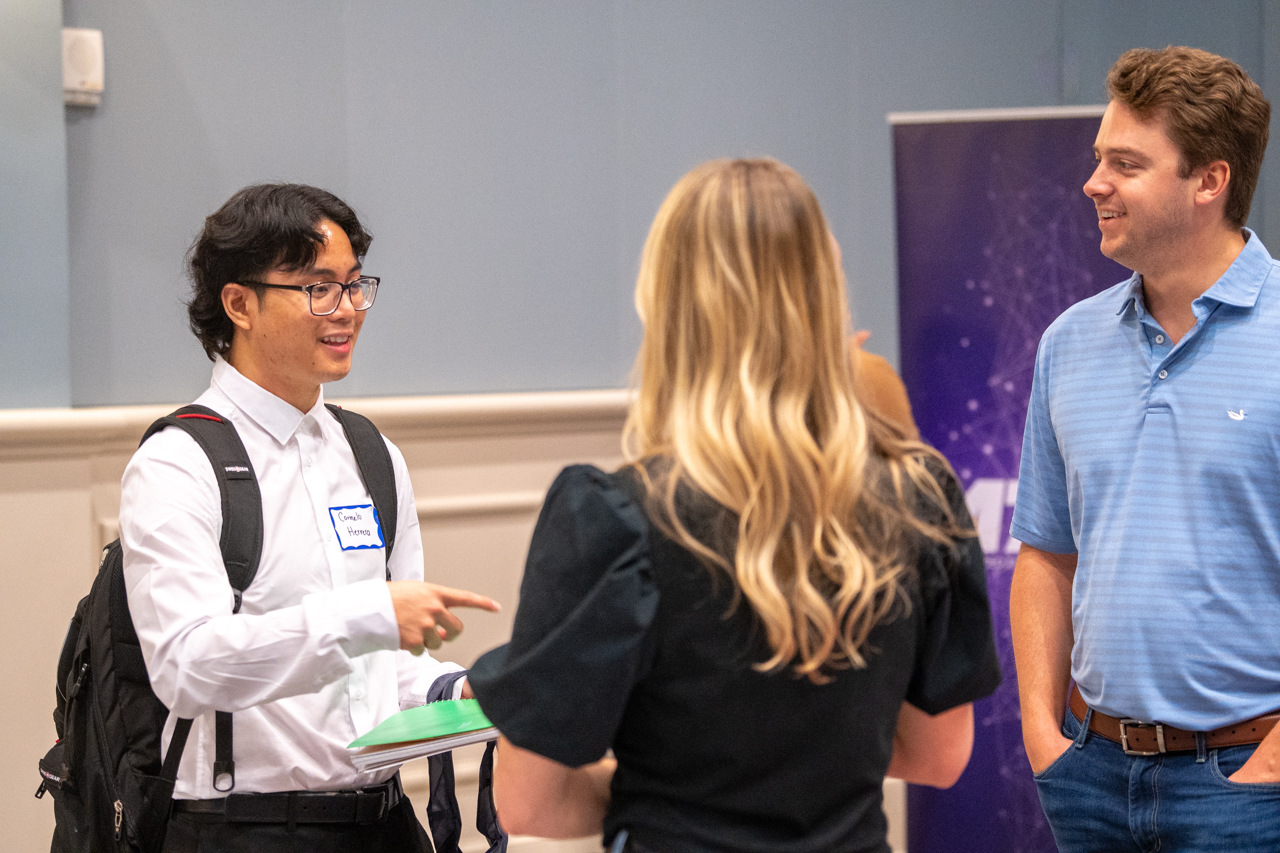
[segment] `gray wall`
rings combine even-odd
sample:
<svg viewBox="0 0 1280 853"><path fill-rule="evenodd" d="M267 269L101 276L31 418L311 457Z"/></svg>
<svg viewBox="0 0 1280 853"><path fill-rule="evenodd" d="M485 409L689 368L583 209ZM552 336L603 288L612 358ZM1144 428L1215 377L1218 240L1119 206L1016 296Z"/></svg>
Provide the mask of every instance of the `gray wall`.
<svg viewBox="0 0 1280 853"><path fill-rule="evenodd" d="M71 307L23 317L21 335L62 356L29 360L35 376L14 380L6 353L0 405L45 405L42 389L62 387L62 401L80 405L184 400L205 387L209 366L184 324L182 256L205 216L238 187L259 180L297 180L327 186L355 205L377 237L365 268L387 281L362 337L355 370L332 394L369 395L606 387L625 384L640 330L631 305L632 280L648 223L669 186L693 164L714 156L768 154L794 165L814 187L843 246L857 326L873 330L870 348L896 359L897 296L890 135L884 114L897 111L1100 103L1105 71L1125 47L1189 43L1234 57L1280 102L1280 15L1267 0L969 0L860 0L856 2L553 0L542 2L358 2L350 0L197 3L190 0L65 0L64 23L105 31L108 88L100 108L65 110ZM1268 161L1251 223L1280 252L1280 157ZM0 82L0 105L13 96L8 78Z"/></svg>
<svg viewBox="0 0 1280 853"><path fill-rule="evenodd" d="M68 356L67 184L65 131L62 102L60 8L47 0L0 0L0 266L4 279L0 299L0 407L67 406L71 401Z"/></svg>

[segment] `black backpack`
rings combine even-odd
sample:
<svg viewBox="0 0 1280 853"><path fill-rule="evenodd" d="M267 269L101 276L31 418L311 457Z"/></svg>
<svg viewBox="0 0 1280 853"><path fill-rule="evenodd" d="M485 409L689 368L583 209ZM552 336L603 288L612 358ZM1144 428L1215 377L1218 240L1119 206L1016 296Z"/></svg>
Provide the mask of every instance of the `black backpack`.
<svg viewBox="0 0 1280 853"><path fill-rule="evenodd" d="M178 719L167 754L161 756L161 732L170 712L153 693L126 599L119 539L106 546L95 582L76 608L58 663L56 708L53 714L58 740L38 765L42 780L35 796L52 793L56 822L52 853L158 853L164 841L176 777L192 720ZM170 425L182 429L194 438L209 457L220 485L223 519L220 547L238 612L242 594L256 574L263 540L261 498L252 465L234 427L212 410L192 404L152 423L141 441ZM395 475L389 452L377 428L367 418L329 404L328 408L342 425L383 528L386 557L390 559L397 522ZM221 791L234 787L231 713L216 713L215 782Z"/></svg>

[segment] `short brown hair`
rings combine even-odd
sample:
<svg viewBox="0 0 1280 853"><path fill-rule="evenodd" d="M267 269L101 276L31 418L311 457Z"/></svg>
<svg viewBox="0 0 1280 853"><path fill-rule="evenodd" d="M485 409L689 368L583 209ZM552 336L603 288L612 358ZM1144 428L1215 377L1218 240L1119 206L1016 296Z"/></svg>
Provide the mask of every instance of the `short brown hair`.
<svg viewBox="0 0 1280 853"><path fill-rule="evenodd" d="M1171 46L1161 50L1137 48L1125 52L1111 69L1106 80L1109 97L1126 105L1143 120L1161 116L1166 119L1169 138L1182 151L1182 177L1219 159L1227 162L1231 170L1224 216L1231 225L1241 228L1247 220L1269 136L1270 104L1260 88L1237 63L1199 49Z"/></svg>

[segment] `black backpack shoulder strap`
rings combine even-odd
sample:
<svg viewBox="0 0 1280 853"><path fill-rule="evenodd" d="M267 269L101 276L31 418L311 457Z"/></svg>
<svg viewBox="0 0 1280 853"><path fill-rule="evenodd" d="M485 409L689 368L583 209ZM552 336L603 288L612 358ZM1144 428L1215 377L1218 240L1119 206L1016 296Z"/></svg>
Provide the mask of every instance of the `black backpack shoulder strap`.
<svg viewBox="0 0 1280 853"><path fill-rule="evenodd" d="M264 533L261 495L251 460L233 425L215 411L192 403L151 424L141 442L168 426L180 428L193 438L209 458L219 485L223 521L219 545L228 579L234 594L233 614L240 610L244 590L252 583L259 565ZM235 787L232 714L218 710L215 714L215 760L213 769L215 790L225 792ZM180 719L177 724L161 773L176 775L183 748L191 726L191 720Z"/></svg>
<svg viewBox="0 0 1280 853"><path fill-rule="evenodd" d="M387 565L387 579L390 580L389 562L394 544L398 520L398 498L396 488L395 473L390 453L379 430L367 417L332 404L325 405L341 425L351 447L366 488L369 492L382 529Z"/></svg>
<svg viewBox="0 0 1280 853"><path fill-rule="evenodd" d="M178 427L191 436L208 456L219 484L223 522L219 543L229 581L235 594L234 613L239 611L243 592L251 584L258 569L263 542L263 521L261 496L253 467L246 450L233 425L211 409L196 404L181 408L152 424L143 437L143 442L159 431L170 426Z"/></svg>

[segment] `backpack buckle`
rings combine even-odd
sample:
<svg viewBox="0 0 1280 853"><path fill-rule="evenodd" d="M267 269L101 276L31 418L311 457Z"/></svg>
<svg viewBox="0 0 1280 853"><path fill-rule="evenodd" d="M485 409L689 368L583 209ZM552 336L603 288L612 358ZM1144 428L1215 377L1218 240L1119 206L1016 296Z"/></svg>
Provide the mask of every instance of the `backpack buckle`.
<svg viewBox="0 0 1280 853"><path fill-rule="evenodd" d="M214 789L221 793L226 793L232 790L235 785L235 761L215 761L213 767L213 780L212 784Z"/></svg>

